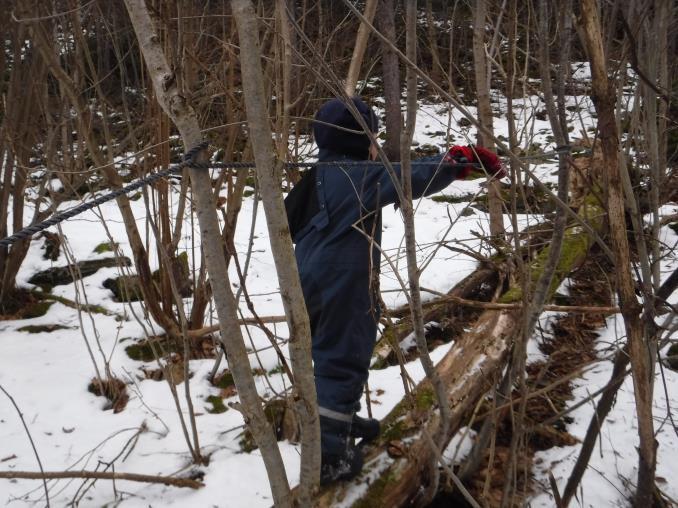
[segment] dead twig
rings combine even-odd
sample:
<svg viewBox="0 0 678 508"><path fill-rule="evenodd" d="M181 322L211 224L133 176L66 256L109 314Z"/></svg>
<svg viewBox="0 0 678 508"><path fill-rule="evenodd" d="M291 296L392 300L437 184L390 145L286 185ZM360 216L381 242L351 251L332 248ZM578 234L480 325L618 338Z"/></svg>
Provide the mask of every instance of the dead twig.
<svg viewBox="0 0 678 508"><path fill-rule="evenodd" d="M43 466L41 461L36 447L22 413L14 399L0 384L0 389L8 398L16 410L19 417L25 430L29 440L39 466L41 473L36 474L44 474ZM43 484L45 492L46 504L47 508L51 507L50 506L49 495L47 484L45 479L43 475Z"/></svg>
<svg viewBox="0 0 678 508"><path fill-rule="evenodd" d="M262 316L255 318L249 318L239 319L238 322L241 325L259 325L262 323L281 323L286 322L286 316ZM188 331L188 338L196 338L216 332L220 330L220 325L211 325L203 328Z"/></svg>
<svg viewBox="0 0 678 508"><path fill-rule="evenodd" d="M421 289L438 296L441 298L432 301L426 302L422 305L428 306L448 301L454 302L459 304L465 306L487 310L501 310L520 309L524 306L520 303L504 303L484 302L465 299L457 296L441 293L434 290L422 287ZM620 311L618 307L614 306L583 306L543 305L543 310L556 312L597 313L603 314L616 313Z"/></svg>
<svg viewBox="0 0 678 508"><path fill-rule="evenodd" d="M54 472L0 471L0 479L28 479L43 480L83 478L86 479L101 479L118 481L120 480L147 483L160 484L182 488L200 489L204 484L194 479L163 476L158 476L130 473L122 473L87 471L60 471Z"/></svg>

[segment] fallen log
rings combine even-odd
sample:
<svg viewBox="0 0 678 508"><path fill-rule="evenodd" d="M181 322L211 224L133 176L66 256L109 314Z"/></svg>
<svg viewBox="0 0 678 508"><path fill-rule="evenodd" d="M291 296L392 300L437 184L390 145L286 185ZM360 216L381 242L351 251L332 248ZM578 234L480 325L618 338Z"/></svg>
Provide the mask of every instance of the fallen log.
<svg viewBox="0 0 678 508"><path fill-rule="evenodd" d="M352 482L335 484L323 490L316 499L316 507L332 507L341 501L344 506L360 507L379 506L399 507L416 503L418 494L427 481L426 475L428 466L439 451L433 449L427 436L435 436L439 427L439 413L434 406L435 398L430 383L425 379L414 390L410 398L403 399L382 422L382 434L366 455L366 465L360 476ZM472 330L463 334L435 368L446 387L451 411L451 421L445 440L446 444L454 436L483 395L495 386L505 365L512 342L522 328L522 313L520 309L511 308L500 310L489 309L480 314ZM573 226L565 232L561 258L556 269L550 291L550 296L570 272L582 263L594 241L581 227ZM580 208L579 216L587 219L597 234L603 230L604 212L594 199L587 199ZM548 245L529 264L532 281L537 281L548 255ZM514 284L499 300L500 304L514 304L522 300L522 288Z"/></svg>

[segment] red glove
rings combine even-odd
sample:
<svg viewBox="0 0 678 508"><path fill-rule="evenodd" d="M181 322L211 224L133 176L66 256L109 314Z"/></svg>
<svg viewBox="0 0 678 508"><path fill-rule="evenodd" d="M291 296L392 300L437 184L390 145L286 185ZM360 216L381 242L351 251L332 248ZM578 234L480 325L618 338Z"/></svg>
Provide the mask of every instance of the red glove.
<svg viewBox="0 0 678 508"><path fill-rule="evenodd" d="M485 170L494 177L501 179L507 175L499 158L491 151L481 147L469 146L452 146L449 150L443 161L453 164L474 163L482 164ZM474 167L470 165L460 170L459 175L460 179L466 178Z"/></svg>
<svg viewBox="0 0 678 508"><path fill-rule="evenodd" d="M457 164L472 163L474 160L474 154L470 147L459 146L455 145L450 148L443 161L452 164ZM474 167L469 165L464 167L459 170L458 175L458 179L464 179L469 175L473 168Z"/></svg>
<svg viewBox="0 0 678 508"><path fill-rule="evenodd" d="M501 162L495 153L482 147L476 147L473 147L474 153L473 161L481 164L489 174L498 179L504 178L507 174Z"/></svg>

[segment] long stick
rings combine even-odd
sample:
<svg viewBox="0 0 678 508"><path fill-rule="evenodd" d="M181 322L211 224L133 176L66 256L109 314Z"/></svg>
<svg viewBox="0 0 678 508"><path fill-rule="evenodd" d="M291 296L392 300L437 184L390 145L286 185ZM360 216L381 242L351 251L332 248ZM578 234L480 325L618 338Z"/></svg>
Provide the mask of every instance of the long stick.
<svg viewBox="0 0 678 508"><path fill-rule="evenodd" d="M23 471L0 471L0 479L31 479L38 480L67 479L81 478L86 479L122 480L147 483L160 484L176 487L198 489L205 485L194 479L129 473L116 473L110 472L88 471L31 472Z"/></svg>
<svg viewBox="0 0 678 508"><path fill-rule="evenodd" d="M0 390L7 396L17 412L30 442L39 467L42 472L37 474L44 474L42 463L36 447L22 413L19 408L13 397L0 385ZM50 504L49 498L49 494L46 482L43 479L43 484L45 492L46 504L47 508L49 508Z"/></svg>

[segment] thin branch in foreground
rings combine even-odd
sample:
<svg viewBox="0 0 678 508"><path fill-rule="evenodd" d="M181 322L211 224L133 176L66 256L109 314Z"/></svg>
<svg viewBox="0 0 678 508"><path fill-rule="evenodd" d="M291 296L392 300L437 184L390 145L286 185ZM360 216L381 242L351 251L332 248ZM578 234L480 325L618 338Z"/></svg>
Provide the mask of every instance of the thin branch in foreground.
<svg viewBox="0 0 678 508"><path fill-rule="evenodd" d="M25 430L29 440L39 466L41 473L36 474L42 474L44 490L45 490L46 506L49 508L50 506L49 495L47 484L44 476L44 472L42 464L36 447L22 413L14 399L0 384L0 389L9 399L12 404L16 410L19 417Z"/></svg>
<svg viewBox="0 0 678 508"><path fill-rule="evenodd" d="M85 479L99 479L120 481L121 480L156 484L160 484L182 488L200 489L204 484L194 479L163 476L158 476L130 473L117 473L109 472L87 471L28 472L26 471L0 471L0 479L37 479L42 480L84 478Z"/></svg>

